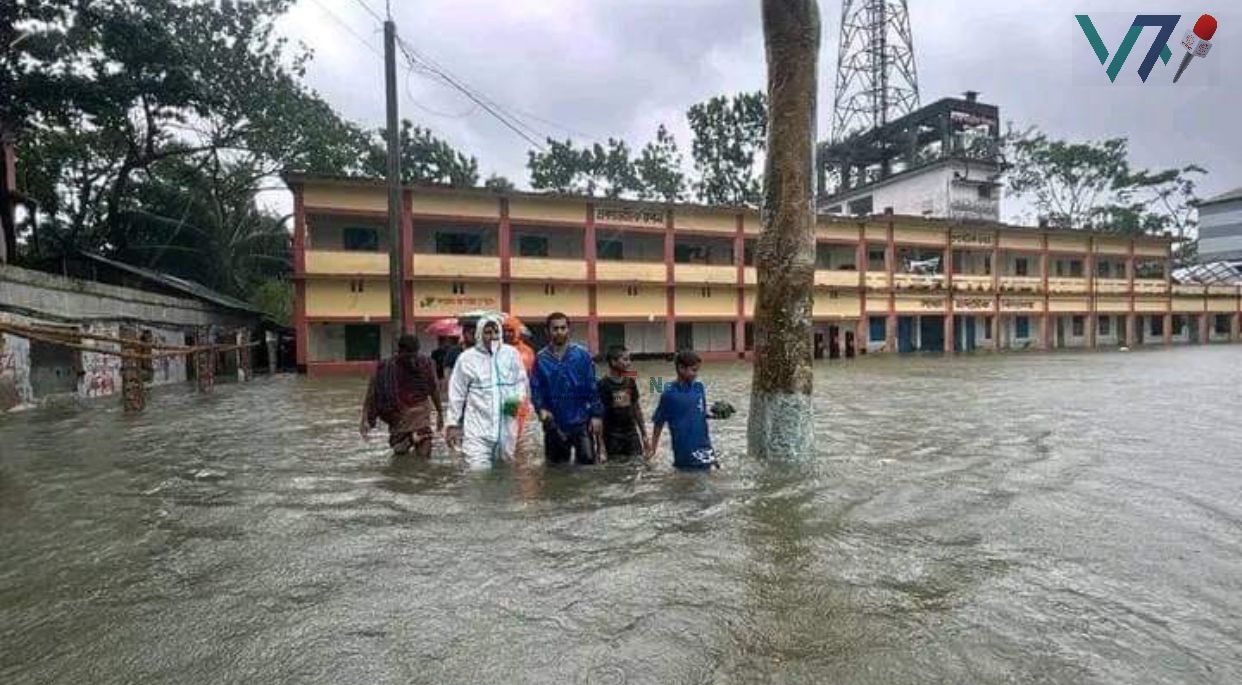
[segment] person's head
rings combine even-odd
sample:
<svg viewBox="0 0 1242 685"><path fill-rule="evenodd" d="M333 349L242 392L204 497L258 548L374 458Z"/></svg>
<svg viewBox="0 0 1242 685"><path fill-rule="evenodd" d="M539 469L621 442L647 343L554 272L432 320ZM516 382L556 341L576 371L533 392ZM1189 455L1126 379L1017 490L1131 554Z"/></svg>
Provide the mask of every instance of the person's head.
<svg viewBox="0 0 1242 685"><path fill-rule="evenodd" d="M617 375L621 375L630 370L632 365L629 351L623 345L614 345L607 350L606 357L607 362L611 371Z"/></svg>
<svg viewBox="0 0 1242 685"><path fill-rule="evenodd" d="M554 312L547 317L546 322L549 337L554 345L559 347L568 343L569 339L569 328L570 324L568 316L560 312Z"/></svg>
<svg viewBox="0 0 1242 685"><path fill-rule="evenodd" d="M446 336L439 336L437 342L439 349L445 349L449 347L451 342L450 337Z"/></svg>
<svg viewBox="0 0 1242 685"><path fill-rule="evenodd" d="M414 335L408 334L404 334L399 337L397 344L397 355L399 360L406 365L412 364L420 349L420 344L418 339Z"/></svg>
<svg viewBox="0 0 1242 685"><path fill-rule="evenodd" d="M677 353L675 360L675 364L678 380L685 383L693 382L697 377L701 361L700 357L694 350L688 349L684 349Z"/></svg>
<svg viewBox="0 0 1242 685"><path fill-rule="evenodd" d="M473 347L476 342L476 329L478 322L476 319L461 320L462 334L462 344L466 347Z"/></svg>
<svg viewBox="0 0 1242 685"><path fill-rule="evenodd" d="M486 319L481 327L481 338L482 346L489 351L493 349L493 345L500 337L500 327L496 321L492 319Z"/></svg>

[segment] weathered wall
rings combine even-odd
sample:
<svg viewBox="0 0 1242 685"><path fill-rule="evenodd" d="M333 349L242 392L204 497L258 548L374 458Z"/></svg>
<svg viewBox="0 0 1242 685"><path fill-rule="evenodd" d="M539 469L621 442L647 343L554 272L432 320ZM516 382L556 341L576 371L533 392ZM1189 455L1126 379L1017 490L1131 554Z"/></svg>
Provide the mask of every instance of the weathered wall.
<svg viewBox="0 0 1242 685"><path fill-rule="evenodd" d="M198 300L177 298L143 291L85 281L0 264L0 309L63 322L76 321L130 321L177 326L201 326L206 325L241 326L248 322L244 318L231 315Z"/></svg>
<svg viewBox="0 0 1242 685"><path fill-rule="evenodd" d="M123 325L136 332L150 331L156 344L186 345L186 334L204 327L218 335L222 344L235 342L225 333L251 323L244 317L216 309L207 303L85 281L0 265L0 321L21 325L53 325L119 338ZM30 341L12 334L0 334L0 411L35 403L53 394L72 394L82 398L106 397L118 393L121 387L121 358L96 352L72 350L43 342L32 348ZM163 357L152 362L151 386L185 382L188 378L186 360L181 357ZM114 350L117 344L85 340L83 344Z"/></svg>

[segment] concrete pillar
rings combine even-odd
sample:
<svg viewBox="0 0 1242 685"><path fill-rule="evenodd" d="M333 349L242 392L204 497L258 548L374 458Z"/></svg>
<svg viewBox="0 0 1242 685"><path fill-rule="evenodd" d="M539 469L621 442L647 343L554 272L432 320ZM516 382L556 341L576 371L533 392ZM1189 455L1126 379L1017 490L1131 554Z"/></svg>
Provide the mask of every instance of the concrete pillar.
<svg viewBox="0 0 1242 685"><path fill-rule="evenodd" d="M1096 349L1098 344L1098 313L1092 312L1087 315L1085 322L1085 326L1087 335L1087 347L1090 349Z"/></svg>
<svg viewBox="0 0 1242 685"><path fill-rule="evenodd" d="M1210 314L1204 313L1199 316L1199 326L1200 330L1199 339L1199 343L1205 345L1210 342L1212 328L1210 325Z"/></svg>
<svg viewBox="0 0 1242 685"><path fill-rule="evenodd" d="M1134 347L1137 343L1137 315L1132 312L1125 315L1125 323L1123 343L1129 347Z"/></svg>
<svg viewBox="0 0 1242 685"><path fill-rule="evenodd" d="M1232 342L1236 343L1242 341L1242 313L1234 313L1231 317L1231 332L1230 337Z"/></svg>
<svg viewBox="0 0 1242 685"><path fill-rule="evenodd" d="M1163 316L1163 341L1165 345L1171 345L1173 341L1173 317L1172 313L1165 313Z"/></svg>
<svg viewBox="0 0 1242 685"><path fill-rule="evenodd" d="M956 351L956 331L955 324L956 318L949 308L944 318L944 334L945 352L951 353ZM946 298L946 307L951 308L951 297Z"/></svg>
<svg viewBox="0 0 1242 685"><path fill-rule="evenodd" d="M1043 350L1047 350L1051 349L1051 323L1050 318L1052 315L1046 311L1040 318L1039 323L1039 349Z"/></svg>
<svg viewBox="0 0 1242 685"><path fill-rule="evenodd" d="M896 353L898 350L897 332L898 328L898 318L895 312L892 311L892 303L890 299L890 312L886 318L886 333L885 352Z"/></svg>

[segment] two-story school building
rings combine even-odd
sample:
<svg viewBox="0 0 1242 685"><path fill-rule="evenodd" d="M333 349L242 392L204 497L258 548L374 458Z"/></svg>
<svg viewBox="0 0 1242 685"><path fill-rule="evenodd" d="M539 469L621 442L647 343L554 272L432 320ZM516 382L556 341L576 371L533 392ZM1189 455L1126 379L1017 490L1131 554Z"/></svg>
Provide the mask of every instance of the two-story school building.
<svg viewBox="0 0 1242 685"><path fill-rule="evenodd" d="M752 254L761 229L759 213L749 208L639 202L516 192L416 187L403 189L400 244L401 325L419 332L428 352L436 342L422 331L429 322L479 308L511 312L536 328L552 310L571 316L574 336L597 352L621 343L637 354L664 354L690 346L709 358L740 358L753 348L752 318L758 280ZM1059 348L1238 341L1242 295L1239 286L1177 285L1170 278L1171 239L884 214L865 217L821 216L817 221L814 314L817 356L834 357L848 352L970 351L980 349ZM295 318L298 365L312 374L363 372L390 349L394 331L390 308L386 185L376 180L290 174L285 178L295 198Z"/></svg>

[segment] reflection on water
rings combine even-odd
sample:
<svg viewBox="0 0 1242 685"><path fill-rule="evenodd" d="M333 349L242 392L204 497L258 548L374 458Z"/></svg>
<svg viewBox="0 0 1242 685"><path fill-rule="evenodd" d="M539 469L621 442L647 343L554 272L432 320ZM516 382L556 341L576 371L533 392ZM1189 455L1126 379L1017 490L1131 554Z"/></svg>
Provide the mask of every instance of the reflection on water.
<svg viewBox="0 0 1242 685"><path fill-rule="evenodd" d="M1233 683L1242 678L1242 503L1237 421L1242 350L1224 347L1131 353L872 359L817 368L819 460L803 464L756 464L743 453L749 369L742 365L707 365L708 398L731 400L739 415L711 426L727 468L710 476L624 466L549 470L534 462L483 473L464 472L440 452L431 463L389 458L381 438L365 444L355 433L361 380L264 379L205 397L180 389L157 391L145 415L127 416L109 401L0 418L0 683L443 683L1056 682ZM668 376L664 365L648 365L643 375Z"/></svg>

